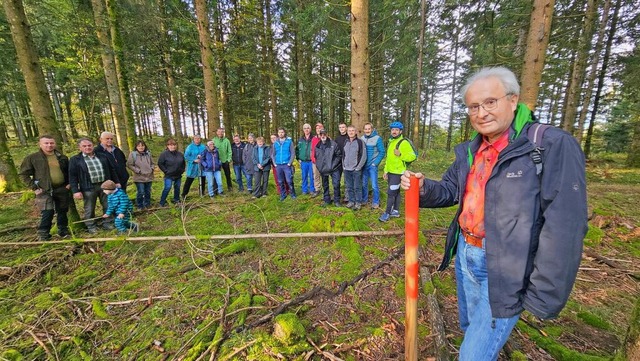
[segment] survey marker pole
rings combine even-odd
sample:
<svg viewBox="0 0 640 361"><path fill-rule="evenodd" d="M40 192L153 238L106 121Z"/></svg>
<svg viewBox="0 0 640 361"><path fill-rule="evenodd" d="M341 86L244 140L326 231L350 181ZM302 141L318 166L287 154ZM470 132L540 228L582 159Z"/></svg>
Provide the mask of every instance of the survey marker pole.
<svg viewBox="0 0 640 361"><path fill-rule="evenodd" d="M419 216L419 181L413 174L410 178L410 187L405 196L405 283L406 305L405 332L405 361L417 361L419 356L417 338L417 314L419 282L418 248Z"/></svg>

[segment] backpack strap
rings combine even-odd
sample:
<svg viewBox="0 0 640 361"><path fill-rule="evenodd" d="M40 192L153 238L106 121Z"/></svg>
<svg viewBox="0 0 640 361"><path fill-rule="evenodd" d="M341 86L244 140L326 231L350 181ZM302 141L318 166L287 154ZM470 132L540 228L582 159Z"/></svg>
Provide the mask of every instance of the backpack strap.
<svg viewBox="0 0 640 361"><path fill-rule="evenodd" d="M535 147L530 156L536 167L536 173L538 176L542 173L543 165L543 157L542 153L545 149L542 147L542 143L544 132L552 126L548 124L534 123L529 127L527 132L527 136L532 143L533 143Z"/></svg>

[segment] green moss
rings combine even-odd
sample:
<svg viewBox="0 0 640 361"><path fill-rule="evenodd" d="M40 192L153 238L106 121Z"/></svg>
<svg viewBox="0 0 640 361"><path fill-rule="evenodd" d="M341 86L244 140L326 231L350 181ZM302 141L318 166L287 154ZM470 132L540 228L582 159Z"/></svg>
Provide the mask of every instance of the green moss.
<svg viewBox="0 0 640 361"><path fill-rule="evenodd" d="M527 361L528 359L528 358L525 354L520 351L516 350L517 351L513 351L511 355L511 361Z"/></svg>
<svg viewBox="0 0 640 361"><path fill-rule="evenodd" d="M587 324L594 327L604 330L611 330L611 325L606 321L600 317L592 313L585 311L581 311L583 312L578 312L577 317Z"/></svg>
<svg viewBox="0 0 640 361"><path fill-rule="evenodd" d="M274 322L274 329L273 336L280 341L283 345L290 346L295 344L299 341L305 339L306 331L296 314L290 313L284 313L275 317Z"/></svg>
<svg viewBox="0 0 640 361"><path fill-rule="evenodd" d="M455 280L451 274L447 273L437 273L432 276L432 281L439 294L443 296L454 296L456 293L456 284Z"/></svg>
<svg viewBox="0 0 640 361"><path fill-rule="evenodd" d="M569 361L605 361L610 359L607 357L585 354L566 348L565 346L555 341L554 337L546 337L540 334L539 332L522 321L518 321L517 328L524 332L540 347L547 351L554 359Z"/></svg>
<svg viewBox="0 0 640 361"><path fill-rule="evenodd" d="M92 305L92 310L95 316L100 319L108 319L109 315L104 305L101 301L100 299L94 298L91 303Z"/></svg>
<svg viewBox="0 0 640 361"><path fill-rule="evenodd" d="M239 240L217 250L215 253L218 256L227 256L248 251L257 248L258 244L257 240L253 239L247 239L245 240Z"/></svg>
<svg viewBox="0 0 640 361"><path fill-rule="evenodd" d="M157 261L157 265L160 266L168 265L169 266L176 266L180 264L180 258L176 256L172 256L170 257L164 258Z"/></svg>
<svg viewBox="0 0 640 361"><path fill-rule="evenodd" d="M362 266L364 262L364 258L362 254L362 247L357 243L353 237L338 237L334 245L335 249L339 251L342 256L342 261L340 264L340 270L338 273L338 281L342 282L343 281L349 280L358 275L362 270Z"/></svg>
<svg viewBox="0 0 640 361"><path fill-rule="evenodd" d="M591 225L589 225L587 235L586 233L584 241L585 245L592 246L598 245L601 241L605 234L601 229Z"/></svg>
<svg viewBox="0 0 640 361"><path fill-rule="evenodd" d="M1 356L5 359L9 361L20 361L24 359L22 355L19 351L13 349L9 349L9 350L4 351Z"/></svg>

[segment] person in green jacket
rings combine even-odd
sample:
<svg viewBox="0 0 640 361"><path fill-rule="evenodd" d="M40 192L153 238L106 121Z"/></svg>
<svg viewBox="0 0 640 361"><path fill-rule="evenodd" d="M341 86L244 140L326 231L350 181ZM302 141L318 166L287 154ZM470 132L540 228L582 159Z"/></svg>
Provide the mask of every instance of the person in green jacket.
<svg viewBox="0 0 640 361"><path fill-rule="evenodd" d="M228 191L232 191L233 187L230 170L230 163L232 159L232 155L231 144L229 140L225 136L225 132L224 128L217 128L217 136L213 139L215 147L216 147L219 153L220 160L222 163L222 169L223 169L228 187Z"/></svg>
<svg viewBox="0 0 640 361"><path fill-rule="evenodd" d="M402 134L403 130L403 123L396 121L390 124L390 130L391 136L388 143L386 159L383 176L384 179L388 181L387 198L387 202L385 212L379 217L379 221L384 222L388 221L390 217L400 217L399 209L401 200L400 189L401 177L406 169L406 163L414 161L417 157L410 142L408 141L402 141L405 139Z"/></svg>

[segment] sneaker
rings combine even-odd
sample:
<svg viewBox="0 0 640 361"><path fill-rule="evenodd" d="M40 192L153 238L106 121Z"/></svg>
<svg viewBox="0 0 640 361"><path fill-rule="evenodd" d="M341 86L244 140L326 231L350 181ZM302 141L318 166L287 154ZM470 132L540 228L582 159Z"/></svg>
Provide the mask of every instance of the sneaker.
<svg viewBox="0 0 640 361"><path fill-rule="evenodd" d="M253 199L257 199L258 197L254 195L250 198Z"/></svg>
<svg viewBox="0 0 640 361"><path fill-rule="evenodd" d="M387 222L388 221L390 217L389 213L385 212L379 217L379 221L383 222Z"/></svg>
<svg viewBox="0 0 640 361"><path fill-rule="evenodd" d="M337 202L334 202L335 207L342 207L342 205L339 201L335 201Z"/></svg>
<svg viewBox="0 0 640 361"><path fill-rule="evenodd" d="M379 207L379 204L372 204L371 207L371 209L376 210L374 209L379 209L380 205Z"/></svg>
<svg viewBox="0 0 640 361"><path fill-rule="evenodd" d="M87 233L92 234L92 235L97 233L99 231L95 228L87 228Z"/></svg>
<svg viewBox="0 0 640 361"><path fill-rule="evenodd" d="M399 218L400 216L400 214L398 210L392 210L390 214L390 217Z"/></svg>
<svg viewBox="0 0 640 361"><path fill-rule="evenodd" d="M293 200L297 199L296 195L292 195L289 197Z"/></svg>
<svg viewBox="0 0 640 361"><path fill-rule="evenodd" d="M51 235L49 234L40 234L42 235L38 235L38 241L47 241L51 239Z"/></svg>
<svg viewBox="0 0 640 361"><path fill-rule="evenodd" d="M316 192L311 192L310 195L311 198L314 198L318 196L319 194L319 192L315 191Z"/></svg>
<svg viewBox="0 0 640 361"><path fill-rule="evenodd" d="M351 209L352 208L353 208L355 204L354 203L349 201L346 205L346 207Z"/></svg>
<svg viewBox="0 0 640 361"><path fill-rule="evenodd" d="M361 204L359 203L355 203L353 207L353 210L360 210L361 208Z"/></svg>
<svg viewBox="0 0 640 361"><path fill-rule="evenodd" d="M281 202L285 200L287 196L285 195L282 195L282 197L281 195L279 199Z"/></svg>

